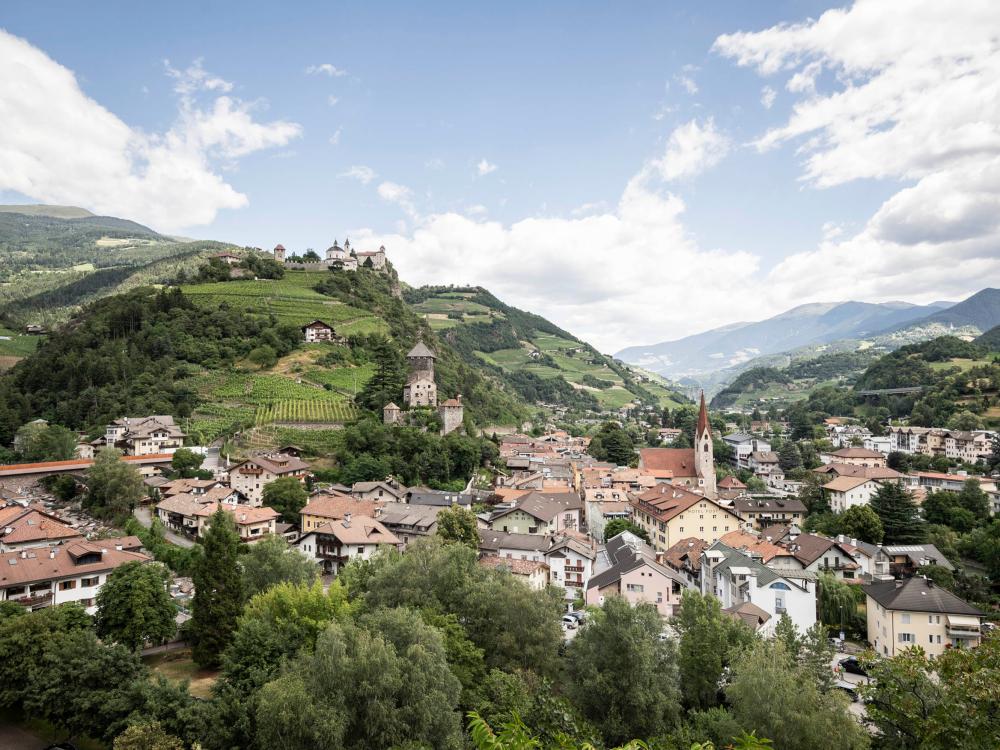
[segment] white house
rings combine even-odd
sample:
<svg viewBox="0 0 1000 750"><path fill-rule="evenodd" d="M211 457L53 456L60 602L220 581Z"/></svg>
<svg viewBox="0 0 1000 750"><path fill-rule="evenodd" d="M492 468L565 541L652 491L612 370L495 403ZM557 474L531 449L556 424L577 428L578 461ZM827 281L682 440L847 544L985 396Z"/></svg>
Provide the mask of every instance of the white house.
<svg viewBox="0 0 1000 750"><path fill-rule="evenodd" d="M74 602L80 604L90 614L96 613L96 597L101 587L114 569L128 562L150 562L151 558L145 554L126 550L112 538L98 541L77 541L61 546L42 549L25 549L0 555L0 600L17 602L30 610Z"/></svg>
<svg viewBox="0 0 1000 750"><path fill-rule="evenodd" d="M381 523L373 518L346 513L342 519L329 522L303 535L298 542L298 549L309 558L314 560L328 573L338 573L344 565L355 559L367 560L381 547L390 546L400 550L402 542Z"/></svg>
<svg viewBox="0 0 1000 750"><path fill-rule="evenodd" d="M771 444L762 438L746 433L733 433L723 437L723 441L730 446L733 452L732 462L739 468L750 469L750 456L755 452L771 452Z"/></svg>
<svg viewBox="0 0 1000 750"><path fill-rule="evenodd" d="M309 465L296 457L281 453L270 453L253 456L229 469L229 486L247 498L251 505L258 506L263 503L263 490L265 486L276 479L288 477L294 477L304 484L308 473Z"/></svg>
<svg viewBox="0 0 1000 750"><path fill-rule="evenodd" d="M717 542L702 553L701 572L701 589L703 594L711 593L718 598L727 612L755 625L755 629L767 636L771 636L781 615L786 612L801 633L816 623L816 584L814 574L802 571L777 571L721 542Z"/></svg>
<svg viewBox="0 0 1000 750"><path fill-rule="evenodd" d="M868 504L879 488L879 484L876 480L862 476L839 476L821 487L826 492L832 512L837 513L845 511L851 507Z"/></svg>

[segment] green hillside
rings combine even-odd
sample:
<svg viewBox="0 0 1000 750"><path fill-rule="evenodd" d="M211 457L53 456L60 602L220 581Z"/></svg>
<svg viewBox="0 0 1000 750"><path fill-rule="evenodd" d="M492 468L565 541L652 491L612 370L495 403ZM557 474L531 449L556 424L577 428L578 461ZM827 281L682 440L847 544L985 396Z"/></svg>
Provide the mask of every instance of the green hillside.
<svg viewBox="0 0 1000 750"><path fill-rule="evenodd" d="M0 320L10 328L19 329L29 323L51 327L66 320L83 305L103 297L124 292L142 285L163 283L195 270L210 253L230 246L212 242L178 242L138 223L119 218L94 216L81 209L57 206L0 206ZM9 342L0 339L0 357L22 356Z"/></svg>
<svg viewBox="0 0 1000 750"><path fill-rule="evenodd" d="M607 356L541 317L506 305L481 287L423 287L404 291L404 297L435 331L469 361L477 359L495 372L501 373L528 400L582 409L603 410L641 403L673 408L688 400L663 380L639 373Z"/></svg>

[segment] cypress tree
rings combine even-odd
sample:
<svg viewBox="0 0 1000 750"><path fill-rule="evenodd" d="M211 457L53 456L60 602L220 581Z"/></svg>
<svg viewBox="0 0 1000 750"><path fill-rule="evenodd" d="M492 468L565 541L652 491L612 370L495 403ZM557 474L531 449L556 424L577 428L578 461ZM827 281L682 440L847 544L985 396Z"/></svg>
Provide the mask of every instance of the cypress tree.
<svg viewBox="0 0 1000 750"><path fill-rule="evenodd" d="M881 519L884 530L884 544L898 544L921 543L926 539L926 530L911 493L901 485L893 482L888 482L881 485L870 501L870 506Z"/></svg>
<svg viewBox="0 0 1000 750"><path fill-rule="evenodd" d="M239 538L232 516L220 507L211 518L210 526L202 541L203 555L196 565L193 577L195 592L192 603L192 618L193 658L201 667L215 667L219 665L222 653L231 641L231 637L242 609L243 599L241 579L237 561Z"/></svg>

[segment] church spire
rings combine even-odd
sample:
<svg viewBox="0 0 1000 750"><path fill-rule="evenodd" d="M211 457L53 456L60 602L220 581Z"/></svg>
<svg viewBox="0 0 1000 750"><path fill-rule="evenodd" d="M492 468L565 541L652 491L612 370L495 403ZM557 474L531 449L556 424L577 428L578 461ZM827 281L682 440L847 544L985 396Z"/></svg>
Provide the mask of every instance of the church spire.
<svg viewBox="0 0 1000 750"><path fill-rule="evenodd" d="M706 405L704 391L701 391L700 408L698 417L697 426L695 433L696 439L701 437L705 433L710 431L710 427Z"/></svg>

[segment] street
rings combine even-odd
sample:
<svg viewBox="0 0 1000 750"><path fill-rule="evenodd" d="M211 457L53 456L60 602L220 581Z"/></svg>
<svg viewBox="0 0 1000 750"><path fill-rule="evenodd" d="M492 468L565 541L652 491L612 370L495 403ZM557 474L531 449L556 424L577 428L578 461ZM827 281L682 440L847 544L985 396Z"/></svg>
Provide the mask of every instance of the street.
<svg viewBox="0 0 1000 750"><path fill-rule="evenodd" d="M149 506L138 506L133 512L133 514L140 524L147 529L151 527L151 510ZM194 546L194 542L187 538L177 534L167 529L164 529L166 539L174 545L185 548L190 548Z"/></svg>
<svg viewBox="0 0 1000 750"><path fill-rule="evenodd" d="M870 680L866 677L842 671L839 667L839 662L843 659L856 654L851 654L839 652L835 654L831 663L831 668L838 674L838 680L849 684L855 688L858 686L867 684ZM851 713L860 720L866 719L866 712L864 703L860 701L852 701L849 707Z"/></svg>

